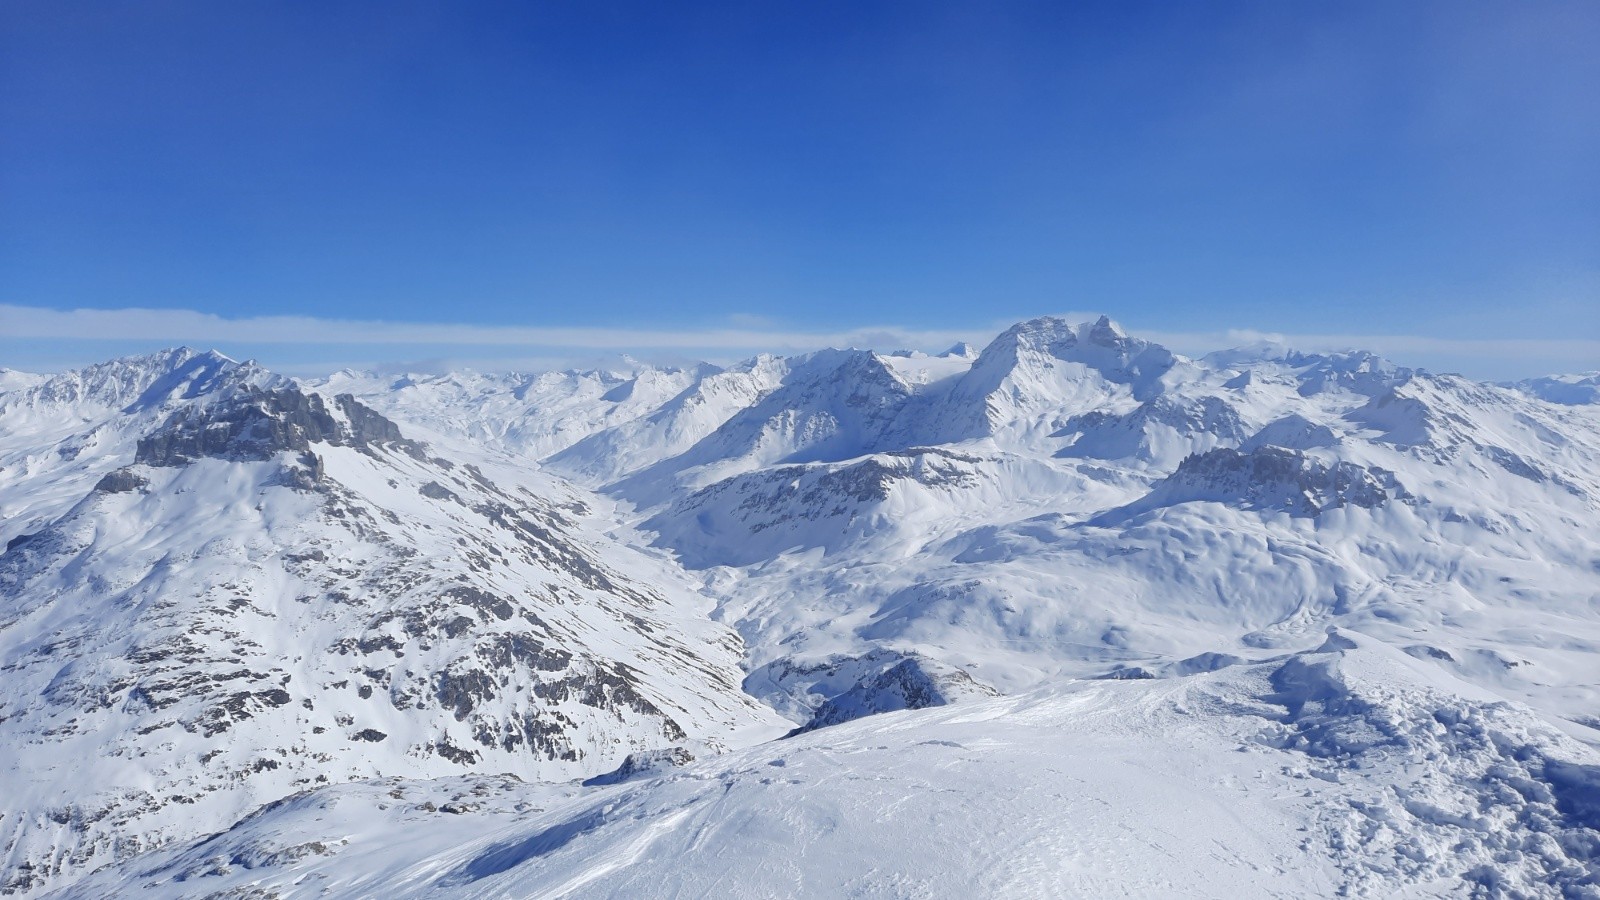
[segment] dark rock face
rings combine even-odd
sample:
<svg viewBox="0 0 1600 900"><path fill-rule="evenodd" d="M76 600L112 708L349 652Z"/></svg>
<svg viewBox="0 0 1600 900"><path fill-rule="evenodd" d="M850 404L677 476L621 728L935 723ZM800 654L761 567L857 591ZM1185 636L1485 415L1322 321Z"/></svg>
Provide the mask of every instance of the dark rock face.
<svg viewBox="0 0 1600 900"><path fill-rule="evenodd" d="M853 507L887 501L896 482L914 481L930 487L971 487L977 480L965 466L981 463L981 459L939 449L922 447L880 454L887 462L871 457L840 467L786 466L755 474L726 479L694 493L676 505L677 512L704 506L729 491L741 496L738 513L748 519L751 530L756 532L791 519L815 520L852 514Z"/></svg>
<svg viewBox="0 0 1600 900"><path fill-rule="evenodd" d="M595 786L615 784L641 777L654 775L668 769L684 766L694 761L695 757L685 747L671 747L659 750L641 751L629 754L616 770L584 781L584 786Z"/></svg>
<svg viewBox="0 0 1600 900"><path fill-rule="evenodd" d="M817 708L809 721L789 733L789 737L878 713L918 709L946 705L965 695L993 693L990 689L975 682L964 672L958 669L936 672L923 660L915 656L905 656L883 670L862 679L846 691L825 701Z"/></svg>
<svg viewBox="0 0 1600 900"><path fill-rule="evenodd" d="M335 397L335 402L349 421L349 438L352 445L363 448L373 444L407 444L398 427L395 423L360 403L350 394L340 394Z"/></svg>
<svg viewBox="0 0 1600 900"><path fill-rule="evenodd" d="M743 511L775 513L788 510L792 516L811 519L848 513L848 505L887 501L894 482L914 478L906 467L891 467L871 457L859 463L828 471L794 497L783 486L798 481L808 474L806 467L787 467L773 470L770 476L761 481L747 480L736 485L748 493L738 508ZM704 490L701 495L715 490L720 484Z"/></svg>
<svg viewBox="0 0 1600 900"><path fill-rule="evenodd" d="M193 460L208 457L240 461L268 459L283 451L309 452L313 441L369 451L381 445L422 459L421 445L405 440L394 423L355 401L350 395L340 395L335 402L348 421L348 425L332 414L319 396L294 389L264 390L244 385L229 399L210 406L179 410L158 429L138 442L135 462L153 466L181 466Z"/></svg>
<svg viewBox="0 0 1600 900"><path fill-rule="evenodd" d="M1379 508L1394 500L1412 499L1389 470L1342 461L1327 463L1298 451L1267 445L1250 452L1221 448L1187 457L1173 473L1139 501L1099 517L1095 524L1103 524L1162 507L1197 501L1215 501L1249 509L1286 512L1295 517L1313 517L1341 507Z"/></svg>
<svg viewBox="0 0 1600 900"><path fill-rule="evenodd" d="M422 495L431 499L454 502L458 503L462 502L456 494L436 481L431 481L421 487L419 491Z"/></svg>
<svg viewBox="0 0 1600 900"><path fill-rule="evenodd" d="M126 493L141 490L147 487L149 483L147 479L127 468L122 468L109 473L101 478L96 484L93 490L100 493Z"/></svg>
<svg viewBox="0 0 1600 900"><path fill-rule="evenodd" d="M24 546L28 544L35 539L38 535L33 533L28 534L23 534L11 539L7 544L5 548L8 552L16 548Z"/></svg>

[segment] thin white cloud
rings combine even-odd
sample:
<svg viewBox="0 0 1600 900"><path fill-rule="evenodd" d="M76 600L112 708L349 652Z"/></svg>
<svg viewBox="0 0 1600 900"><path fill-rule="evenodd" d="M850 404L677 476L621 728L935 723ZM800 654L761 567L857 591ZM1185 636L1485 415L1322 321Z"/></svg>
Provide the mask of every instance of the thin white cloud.
<svg viewBox="0 0 1600 900"><path fill-rule="evenodd" d="M204 343L387 345L564 347L586 350L761 350L784 351L834 346L921 348L946 345L974 337L971 331L910 329L893 326L810 332L751 327L684 329L495 326L406 323L290 316L275 316L232 319L190 310L144 309L81 309L68 311L0 304L0 335L11 338L83 340L144 340Z"/></svg>
<svg viewBox="0 0 1600 900"><path fill-rule="evenodd" d="M291 316L231 318L191 310L134 308L61 310L0 303L0 339L51 342L131 342L189 343L209 347L327 347L340 357L399 360L410 353L393 353L394 348L412 347L436 366L469 367L486 370L516 361L518 369L630 353L654 360L727 362L763 352L790 353L829 347L940 350L962 340L982 345L1009 323L997 323L987 329L921 329L897 326L811 331L781 328L754 317L738 317L739 326L702 329L498 326L412 323ZM1273 334L1248 330L1173 332L1135 330L1136 334L1190 355L1267 341L1310 352L1364 348L1406 363L1493 377L1600 368L1600 340L1577 338L1441 338L1410 335L1360 334ZM286 362L282 367L303 372L315 368L305 361ZM1092 320L1094 313L1063 313L1072 321Z"/></svg>

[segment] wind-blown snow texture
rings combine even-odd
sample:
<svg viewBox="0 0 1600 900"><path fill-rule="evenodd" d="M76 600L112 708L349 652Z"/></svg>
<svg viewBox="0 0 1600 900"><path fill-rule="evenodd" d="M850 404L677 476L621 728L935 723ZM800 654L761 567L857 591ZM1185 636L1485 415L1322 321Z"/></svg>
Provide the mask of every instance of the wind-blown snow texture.
<svg viewBox="0 0 1600 900"><path fill-rule="evenodd" d="M215 355L178 350L46 378L6 372L0 382L0 666L0 733L10 754L0 809L0 891L78 896L781 896L1357 896L1600 896L1600 411L1591 374L1497 386L1406 368L1361 352L1317 356L1260 346L1187 359L1100 322L1038 319L941 356L834 350L718 368L394 377L348 372L303 384Z"/></svg>

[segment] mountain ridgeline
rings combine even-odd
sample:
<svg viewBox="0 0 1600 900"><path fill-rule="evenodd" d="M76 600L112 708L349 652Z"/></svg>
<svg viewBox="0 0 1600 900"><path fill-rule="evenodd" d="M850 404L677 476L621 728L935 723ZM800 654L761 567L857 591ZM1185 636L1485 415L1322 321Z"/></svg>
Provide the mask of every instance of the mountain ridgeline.
<svg viewBox="0 0 1600 900"><path fill-rule="evenodd" d="M397 774L423 778L489 769L536 781L580 777L618 767L629 752L667 746L714 746L742 728L771 730L773 717L739 691L738 637L702 616L703 600L682 578L587 528L582 498L564 486L492 461L453 461L403 437L398 425L347 395L326 399L296 387L222 378L214 389L164 399L148 430L116 428L132 408L113 408L82 430L119 451L96 458L84 481L111 465L82 497L42 527L13 537L0 561L0 625L7 689L0 698L0 733L11 752L3 890L25 893L137 851L221 828L258 805L317 784ZM4 412L22 418L51 413L55 404L27 399Z"/></svg>
<svg viewBox="0 0 1600 900"><path fill-rule="evenodd" d="M929 796L948 790L1003 833L1009 784L1072 795L1032 729L1105 725L1106 740L1070 738L1111 774L1135 741L1297 794L1308 776L1355 811L1342 818L1312 800L1289 809L1306 844L1280 848L1276 826L1235 851L1260 881L1210 882L1215 890L1578 896L1600 884L1600 526L1600 414L1591 373L1498 386L1402 366L1360 351L1315 355L1263 344L1189 359L1099 320L1018 323L983 348L934 355L835 349L714 367L392 377L351 371L300 382L215 354L178 349L55 375L0 378L0 739L10 751L0 809L0 892L108 896L135 879L161 897L284 892L312 871L332 895L560 891L612 895L668 884L693 894L718 884L688 847L645 853L683 822L721 828L692 785L721 784L728 821L762 821L767 809L843 862L813 893L848 893L851 861L881 837L822 826L847 799L831 792L834 749L861 760L860 778ZM413 871L364 840L401 824L434 854ZM964 768L979 720L991 728L997 783ZM724 837L773 871L773 847L754 832ZM1307 867L1300 882L1267 874L1291 855ZM875 753L888 747L931 766L913 771ZM1155 776L1197 784L1176 761ZM1156 803L1128 780L1122 802ZM749 882L782 890L752 861Z"/></svg>

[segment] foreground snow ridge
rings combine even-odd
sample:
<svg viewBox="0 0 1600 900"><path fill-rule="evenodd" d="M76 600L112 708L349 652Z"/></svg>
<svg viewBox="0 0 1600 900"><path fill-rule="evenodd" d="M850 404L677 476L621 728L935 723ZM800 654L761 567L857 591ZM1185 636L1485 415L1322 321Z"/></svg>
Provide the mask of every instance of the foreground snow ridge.
<svg viewBox="0 0 1600 900"><path fill-rule="evenodd" d="M1463 700L1436 685L1394 688L1423 674L1404 654L1335 636L1320 651L1180 679L1084 682L960 706L887 714L726 755L655 777L587 792L503 782L366 783L307 794L262 811L214 838L102 874L78 886L79 896L113 896L132 887L152 896L202 896L218 890L312 891L333 896L769 896L873 894L920 896L1279 895L1512 888L1582 894L1593 887L1600 755L1506 705Z"/></svg>
<svg viewBox="0 0 1600 900"><path fill-rule="evenodd" d="M1600 412L1589 373L1496 386L1404 367L1366 353L1312 354L1257 346L1190 360L1100 321L1039 319L939 356L837 349L734 366L396 377L349 372L301 383L217 354L178 349L46 377L6 373L0 391L0 892L12 897L1297 896L1600 897Z"/></svg>

